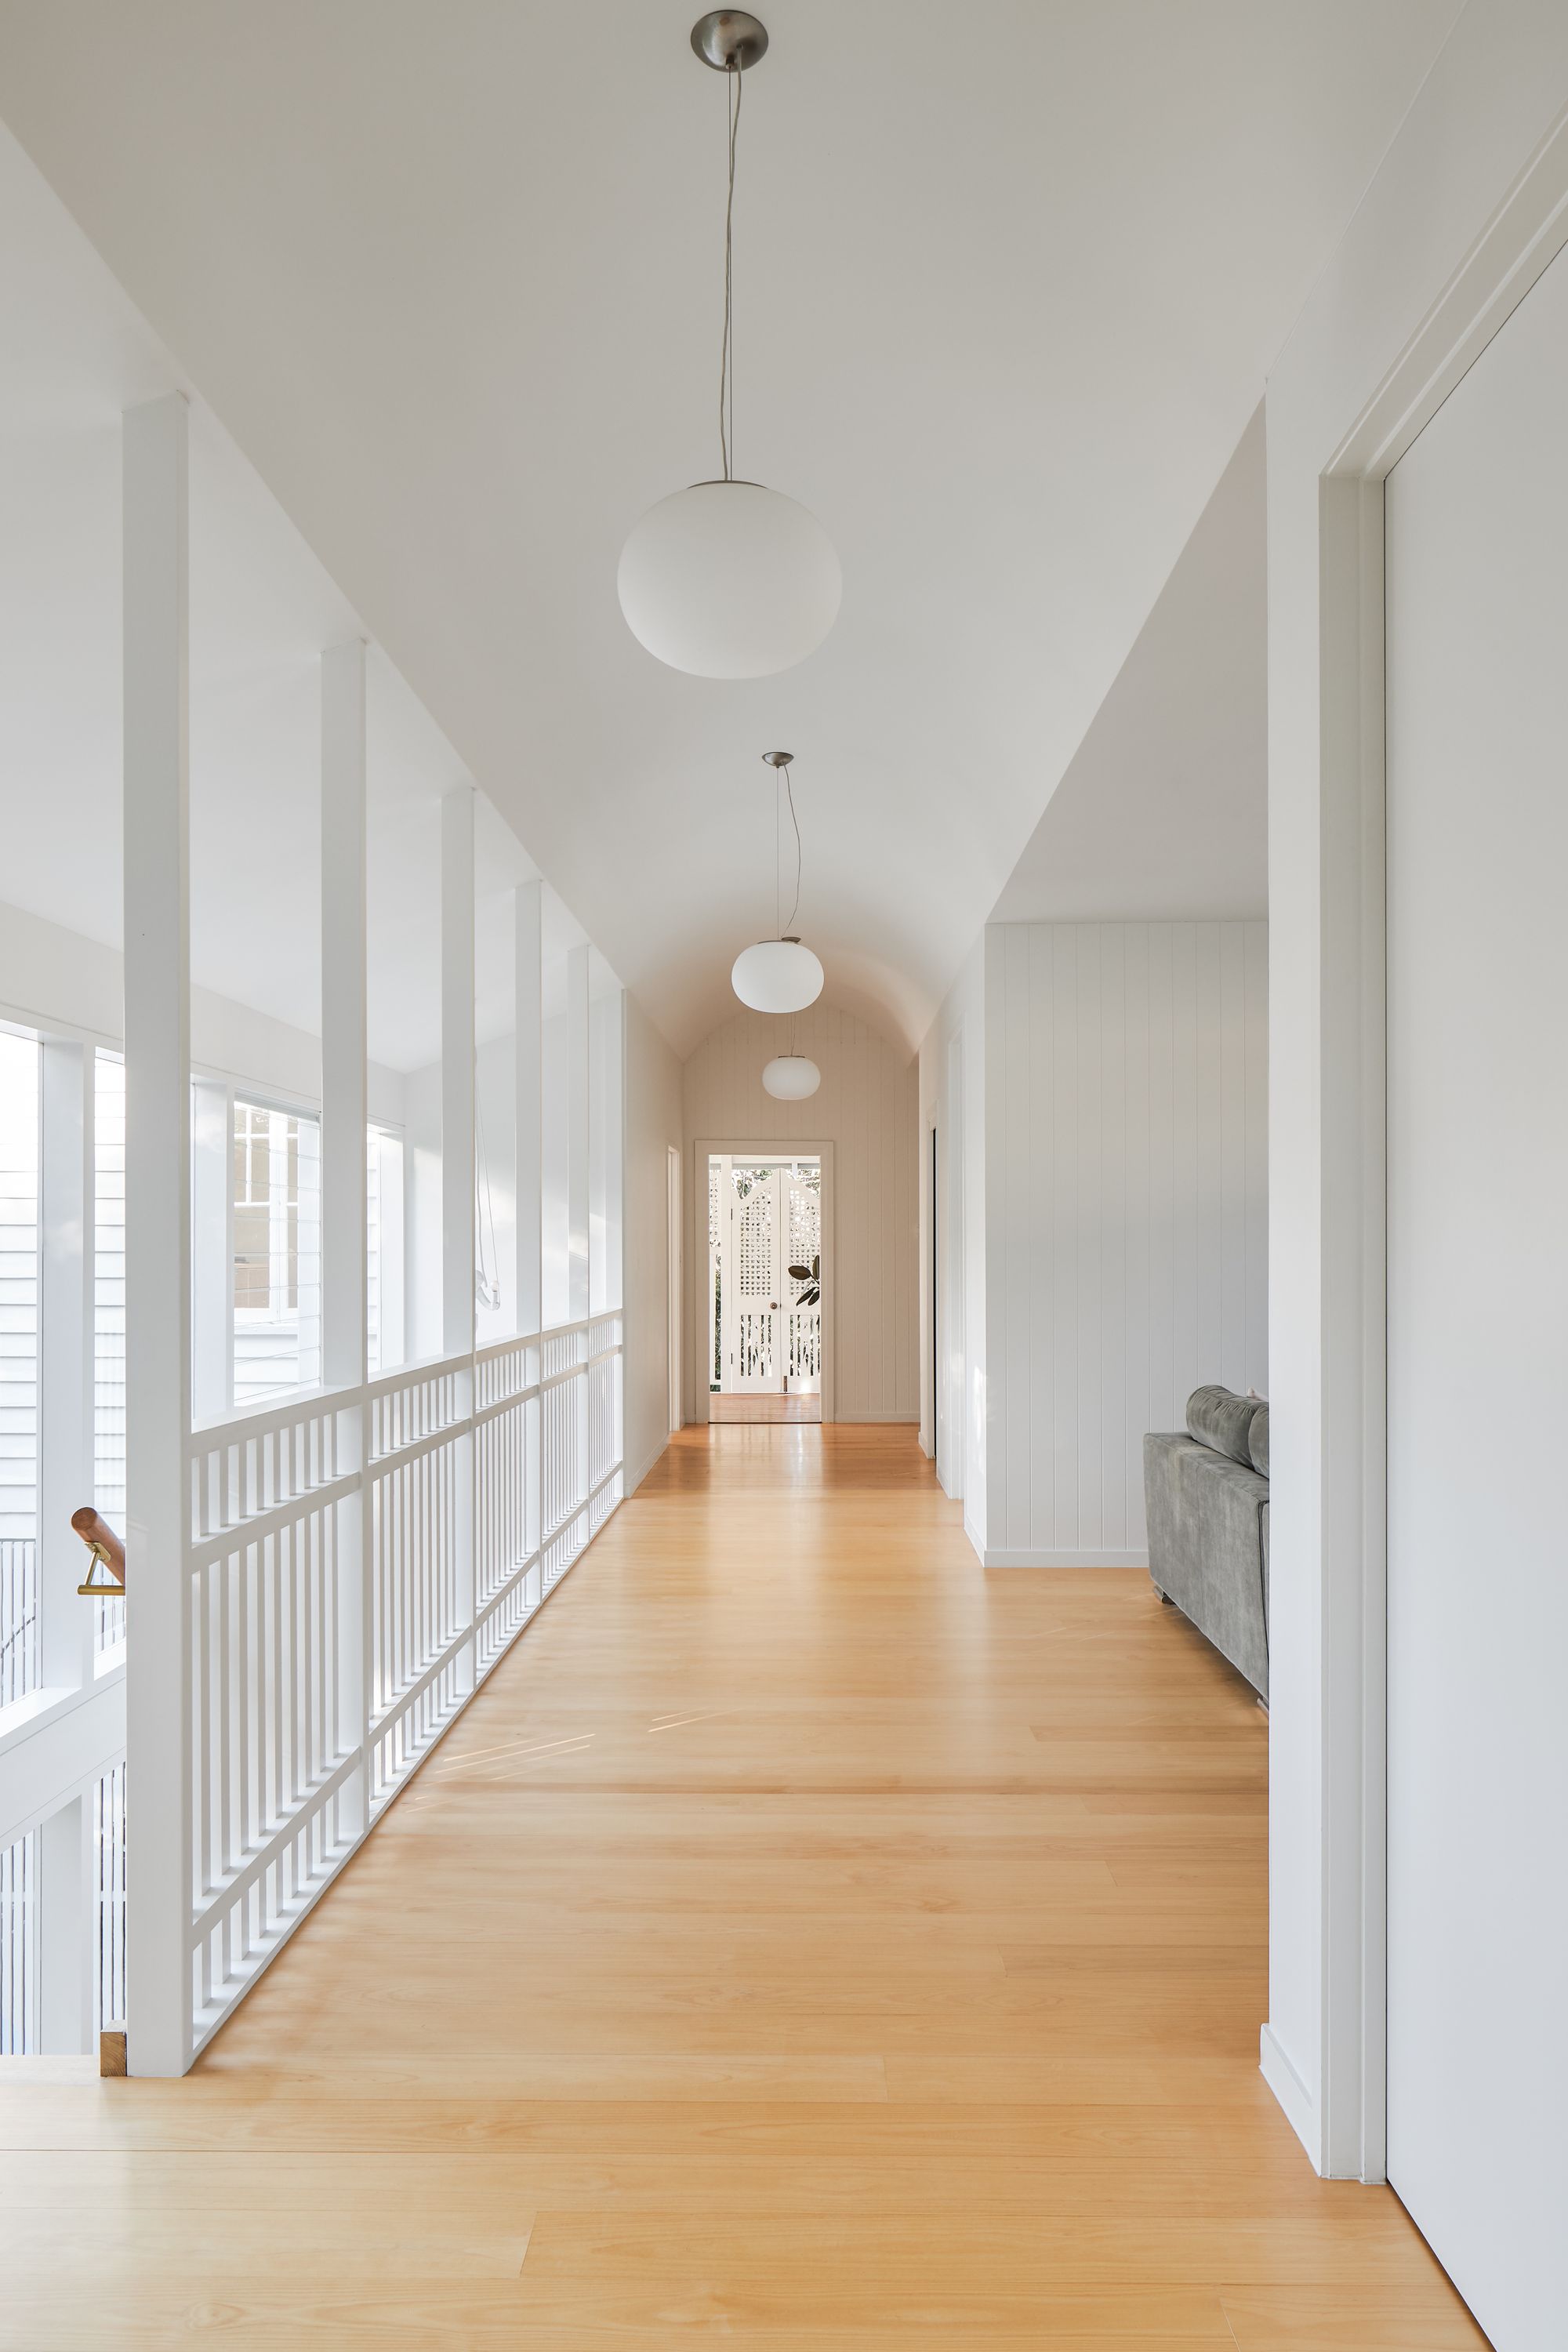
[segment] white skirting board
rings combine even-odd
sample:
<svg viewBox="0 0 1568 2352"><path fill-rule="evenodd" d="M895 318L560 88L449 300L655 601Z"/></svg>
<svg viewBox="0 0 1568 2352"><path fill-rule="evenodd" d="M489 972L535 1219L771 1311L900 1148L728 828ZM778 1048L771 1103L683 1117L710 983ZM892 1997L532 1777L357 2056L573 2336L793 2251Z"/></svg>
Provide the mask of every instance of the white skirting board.
<svg viewBox="0 0 1568 2352"><path fill-rule="evenodd" d="M628 1498L640 1486L668 1447L669 1434L666 1433L654 1447L636 1471L623 1470L624 1494Z"/></svg>
<svg viewBox="0 0 1568 2352"><path fill-rule="evenodd" d="M834 1413L831 1420L839 1423L904 1425L919 1426L921 1419L920 1412L847 1412L840 1410Z"/></svg>
<svg viewBox="0 0 1568 2352"><path fill-rule="evenodd" d="M1097 1550L1070 1548L1057 1549L989 1549L981 1553L982 1565L987 1569L1060 1567L1100 1568L1105 1567L1149 1569L1148 1549Z"/></svg>
<svg viewBox="0 0 1568 2352"><path fill-rule="evenodd" d="M1315 2105L1309 2090L1268 2022L1260 2028L1260 2072L1316 2168L1321 2170L1319 2131Z"/></svg>

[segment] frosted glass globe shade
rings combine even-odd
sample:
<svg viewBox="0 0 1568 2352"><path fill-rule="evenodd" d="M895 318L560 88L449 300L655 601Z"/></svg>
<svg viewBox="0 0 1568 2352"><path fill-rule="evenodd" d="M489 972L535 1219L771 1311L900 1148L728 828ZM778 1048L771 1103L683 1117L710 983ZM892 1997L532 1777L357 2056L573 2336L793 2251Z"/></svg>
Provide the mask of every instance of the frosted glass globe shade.
<svg viewBox="0 0 1568 2352"><path fill-rule="evenodd" d="M768 676L793 667L822 643L837 615L842 584L837 555L816 519L799 503L755 483L710 481L678 491L650 509L634 527L620 557L617 584L622 611L632 632L650 653L672 668L713 679Z"/></svg>
<svg viewBox="0 0 1568 2352"><path fill-rule="evenodd" d="M732 967L732 984L739 1000L749 1008L769 1013L787 1013L802 1011L816 1000L824 986L824 970L814 952L797 941L784 940L759 942L742 950Z"/></svg>
<svg viewBox="0 0 1568 2352"><path fill-rule="evenodd" d="M766 1065L763 1073L763 1087L772 1097L789 1101L805 1099L816 1092L820 1085L820 1072L816 1065L805 1055L790 1055L776 1057Z"/></svg>

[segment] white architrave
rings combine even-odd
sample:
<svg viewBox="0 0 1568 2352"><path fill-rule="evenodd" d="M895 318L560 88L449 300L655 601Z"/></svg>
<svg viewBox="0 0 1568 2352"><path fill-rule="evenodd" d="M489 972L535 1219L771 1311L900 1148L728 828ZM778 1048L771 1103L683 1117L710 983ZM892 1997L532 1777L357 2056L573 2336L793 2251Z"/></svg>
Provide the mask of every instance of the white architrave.
<svg viewBox="0 0 1568 2352"><path fill-rule="evenodd" d="M191 1902L191 1777L188 1736L190 1623L184 1564L188 1510L184 1453L191 1419L188 657L188 418L184 396L171 394L126 413L123 430L124 953L126 1107L126 1307L128 1643L143 1663L126 1683L127 1782L135 1791L128 1831L129 2065L136 2074L181 2075L190 2063L193 2032L187 1937Z"/></svg>

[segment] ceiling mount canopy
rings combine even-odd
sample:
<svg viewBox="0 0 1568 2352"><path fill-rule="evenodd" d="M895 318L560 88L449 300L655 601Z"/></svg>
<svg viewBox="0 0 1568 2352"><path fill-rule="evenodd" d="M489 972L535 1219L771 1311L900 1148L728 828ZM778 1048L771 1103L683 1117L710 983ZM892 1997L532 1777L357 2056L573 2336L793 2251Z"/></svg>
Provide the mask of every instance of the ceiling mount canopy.
<svg viewBox="0 0 1568 2352"><path fill-rule="evenodd" d="M721 475L671 494L651 508L633 529L622 551L616 583L623 614L638 641L667 667L714 679L770 676L795 666L822 642L837 617L843 585L837 553L814 515L797 502L757 482L738 478L734 470L733 223L736 160L743 73L767 52L766 28L748 12L725 10L705 15L691 30L690 44L699 59L726 76L728 182L725 217L721 349L718 415Z"/></svg>
<svg viewBox="0 0 1568 2352"><path fill-rule="evenodd" d="M826 979L820 961L786 923L782 912L782 827L785 799L797 848L794 898L787 923L792 927L798 912L803 866L801 837L788 771L795 756L786 751L763 754L775 779L775 935L744 949L732 965L732 986L741 1002L752 1009L773 1014L789 1014L804 1010L819 997Z"/></svg>
<svg viewBox="0 0 1568 2352"><path fill-rule="evenodd" d="M718 10L702 16L692 28L690 41L694 53L707 65L723 72L742 71L757 63L766 52L770 40L765 27L755 16L742 10Z"/></svg>

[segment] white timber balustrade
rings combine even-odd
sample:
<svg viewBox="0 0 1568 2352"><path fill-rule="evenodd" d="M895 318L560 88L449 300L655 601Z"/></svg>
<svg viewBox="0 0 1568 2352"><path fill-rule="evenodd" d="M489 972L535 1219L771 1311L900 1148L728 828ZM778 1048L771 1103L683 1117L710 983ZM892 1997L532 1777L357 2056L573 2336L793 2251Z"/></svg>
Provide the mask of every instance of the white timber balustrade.
<svg viewBox="0 0 1568 2352"><path fill-rule="evenodd" d="M19 1323L7 1360L12 1413L37 1424L36 1495L0 1534L0 2055L89 2052L100 2029L123 2026L132 2074L184 2074L622 1498L624 1011L618 984L475 788L434 759L420 773L420 816L438 841L438 960L399 961L410 902L393 895L386 934L373 935L370 872L375 823L407 817L407 771L378 785L369 714L406 708L406 691L357 635L320 655L320 1095L310 1094L308 1033L283 1104L247 1066L193 1062L188 516L190 405L175 394L129 412L122 436L124 1030L5 1029L0 1075L5 1271ZM127 1598L79 1598L89 1559L69 1517L89 1502L125 1535ZM371 1060L372 1034L390 1035L416 971L427 1025L416 1070ZM258 1317L288 1342L260 1368L243 1353Z"/></svg>
<svg viewBox="0 0 1568 2352"><path fill-rule="evenodd" d="M126 1767L96 1802L121 1806L129 1826L122 1878L111 1854L96 1901L128 1906L126 2021L130 2072L176 2076L188 2067L622 1498L621 1170L624 1031L619 991L538 880L508 888L514 947L513 1336L477 1339L476 791L456 783L440 801L439 1276L436 1355L369 1370L367 814L366 647L356 640L326 648L321 669L321 1069L320 1149L321 1381L248 1409L215 1411L228 1328L210 1263L193 1290L193 1145L234 1095L194 1095L189 1041L185 403L172 398L131 414L125 424L125 1158L128 1413ZM88 1378L90 1330L79 1305L59 1378ZM91 1173L90 1097L87 1132L69 1148ZM196 1201L195 1244L217 1223Z"/></svg>

